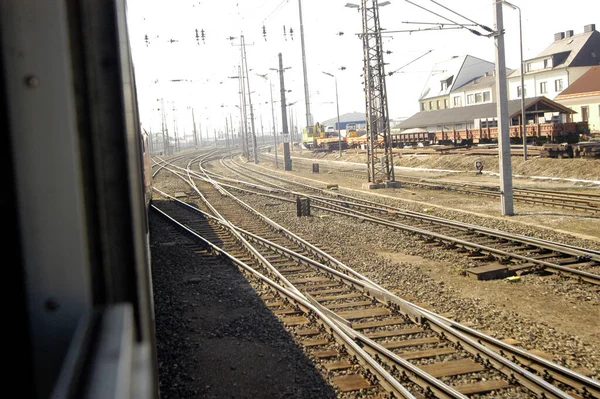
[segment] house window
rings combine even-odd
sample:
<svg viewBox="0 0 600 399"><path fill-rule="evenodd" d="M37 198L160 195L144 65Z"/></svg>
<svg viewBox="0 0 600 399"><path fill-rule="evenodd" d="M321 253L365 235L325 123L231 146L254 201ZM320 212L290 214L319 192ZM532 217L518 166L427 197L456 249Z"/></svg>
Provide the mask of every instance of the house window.
<svg viewBox="0 0 600 399"><path fill-rule="evenodd" d="M548 68L552 67L552 64L551 59L546 59L542 62L544 63L544 68Z"/></svg>
<svg viewBox="0 0 600 399"><path fill-rule="evenodd" d="M444 107L445 109L449 108L449 101L446 97L446 99L444 99Z"/></svg>
<svg viewBox="0 0 600 399"><path fill-rule="evenodd" d="M475 103L481 103L482 101L482 93L476 93L475 96Z"/></svg>
<svg viewBox="0 0 600 399"><path fill-rule="evenodd" d="M547 93L547 89L546 82L540 82L540 94L545 94Z"/></svg>
<svg viewBox="0 0 600 399"><path fill-rule="evenodd" d="M517 97L520 98L522 97L522 88L523 87L519 86L517 88Z"/></svg>
<svg viewBox="0 0 600 399"><path fill-rule="evenodd" d="M486 102L490 102L491 100L491 96L490 92L483 92L483 101Z"/></svg>
<svg viewBox="0 0 600 399"><path fill-rule="evenodd" d="M421 103L421 111L425 111L425 103Z"/></svg>
<svg viewBox="0 0 600 399"><path fill-rule="evenodd" d="M562 79L559 79L555 80L555 90L556 92L564 90L563 89L563 83Z"/></svg>
<svg viewBox="0 0 600 399"><path fill-rule="evenodd" d="M440 100L437 100L436 103L436 109L440 109Z"/></svg>
<svg viewBox="0 0 600 399"><path fill-rule="evenodd" d="M446 80L444 80L440 82L441 84L441 91L445 91L447 89L448 85Z"/></svg>
<svg viewBox="0 0 600 399"><path fill-rule="evenodd" d="M453 105L459 107L462 105L461 98L461 97L456 96L458 97L454 97L453 101Z"/></svg>
<svg viewBox="0 0 600 399"><path fill-rule="evenodd" d="M530 72L532 69L532 63L530 62L531 63L527 63L526 66L526 72Z"/></svg>
<svg viewBox="0 0 600 399"><path fill-rule="evenodd" d="M587 122L589 119L589 107L587 106L582 106L581 109L581 114L582 122Z"/></svg>
<svg viewBox="0 0 600 399"><path fill-rule="evenodd" d="M429 104L429 109L432 110L433 110L433 101L430 101Z"/></svg>
<svg viewBox="0 0 600 399"><path fill-rule="evenodd" d="M469 94L468 96L467 94L467 104L472 104L474 102L474 98L473 94Z"/></svg>

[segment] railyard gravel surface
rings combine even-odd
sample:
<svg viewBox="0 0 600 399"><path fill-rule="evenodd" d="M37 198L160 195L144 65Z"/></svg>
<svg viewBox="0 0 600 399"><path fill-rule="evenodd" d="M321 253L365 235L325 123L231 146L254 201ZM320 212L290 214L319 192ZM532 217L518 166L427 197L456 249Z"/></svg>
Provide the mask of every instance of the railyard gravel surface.
<svg viewBox="0 0 600 399"><path fill-rule="evenodd" d="M313 243L319 243L344 263L402 297L501 339L510 339L522 348L535 351L566 367L585 372L598 380L600 373L600 289L553 276L524 275L519 282L472 280L464 276L464 270L478 264L460 255L421 243L408 233L394 232L364 223L317 212L308 218L296 218L294 205L283 203L273 206L273 200L246 195L242 198L256 209ZM211 346L215 331L224 331L198 315L211 305L211 298L185 279L203 276L206 271L198 268L191 251L182 249L171 236L165 237L165 226L157 228L153 217L151 227L153 274L161 372L161 387L169 397L278 397L286 388L272 395L232 394L226 380L235 373L210 366L205 349ZM528 221L521 223L495 216L494 204L488 205L488 211L462 212L457 209L412 200L402 202L403 208L470 223L595 249L600 249L600 241L594 236L596 219L565 213L567 219L578 218L592 225L566 235L562 229ZM323 386L312 396L308 387L324 381L318 378L319 371L310 368L296 346L297 360L291 362L301 370L297 375L308 385L285 397L335 397L336 393ZM275 328L279 323L267 311L264 317L240 317L233 324L250 336L269 333L251 332L254 327L266 328L265 320L270 320ZM189 191L181 183L159 178L155 184L166 191ZM231 292L231 303L244 306L233 314L256 313L249 300L236 301L236 292ZM179 269L187 270L176 283L166 283ZM354 181L337 178L341 186L361 186ZM224 386L217 389L218 382L206 384L205 379L213 378L213 373ZM412 189L416 194L409 197L430 196L430 192ZM382 202L398 205L399 198L381 198ZM243 353L256 359L252 346L248 345ZM295 175L314 178L310 173L287 174L291 180ZM246 335L237 332L236 340L244 342ZM553 211L560 224L562 210ZM353 194L373 200L372 196L366 193ZM280 332L282 338L274 341L281 345L286 335ZM218 280L222 286L228 286L224 277ZM262 386L257 376L253 387ZM181 315L195 315L184 320ZM222 309L211 313L225 314ZM272 168L265 162L260 167ZM244 289L243 294L247 296L251 293Z"/></svg>
<svg viewBox="0 0 600 399"><path fill-rule="evenodd" d="M207 259L196 254L187 246L193 244L172 228L159 216L150 212L150 227L152 267L158 350L160 390L161 398L334 398L338 397L268 308L264 304L238 269L222 257Z"/></svg>

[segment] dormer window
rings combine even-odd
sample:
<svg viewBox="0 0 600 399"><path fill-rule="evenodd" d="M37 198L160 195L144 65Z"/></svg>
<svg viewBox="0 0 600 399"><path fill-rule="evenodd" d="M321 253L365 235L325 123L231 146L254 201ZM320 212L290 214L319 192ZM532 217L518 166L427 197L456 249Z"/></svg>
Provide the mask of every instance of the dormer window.
<svg viewBox="0 0 600 399"><path fill-rule="evenodd" d="M545 69L546 68L551 68L552 66L552 61L549 57L548 59L544 59L543 64Z"/></svg>
<svg viewBox="0 0 600 399"><path fill-rule="evenodd" d="M452 83L453 81L453 76L450 76L450 77L444 80L440 81L441 87L441 91L444 91L448 89Z"/></svg>

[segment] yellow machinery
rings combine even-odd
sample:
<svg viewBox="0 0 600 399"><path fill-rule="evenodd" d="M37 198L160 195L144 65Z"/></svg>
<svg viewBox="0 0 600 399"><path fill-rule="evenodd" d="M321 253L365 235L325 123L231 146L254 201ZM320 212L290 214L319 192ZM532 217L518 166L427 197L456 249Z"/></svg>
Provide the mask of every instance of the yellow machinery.
<svg viewBox="0 0 600 399"><path fill-rule="evenodd" d="M324 126L317 122L314 126L310 126L303 129L303 144L305 148L313 150L326 151L335 150L339 149L340 144L342 145L342 149L348 148L347 147L345 138L341 140L340 139L335 132L327 132Z"/></svg>
<svg viewBox="0 0 600 399"><path fill-rule="evenodd" d="M346 126L346 137L350 138L357 137L358 135L356 125L355 123L348 123Z"/></svg>
<svg viewBox="0 0 600 399"><path fill-rule="evenodd" d="M313 149L317 147L317 139L327 138L324 127L317 122L314 126L308 126L303 129L302 140L304 146L308 149Z"/></svg>

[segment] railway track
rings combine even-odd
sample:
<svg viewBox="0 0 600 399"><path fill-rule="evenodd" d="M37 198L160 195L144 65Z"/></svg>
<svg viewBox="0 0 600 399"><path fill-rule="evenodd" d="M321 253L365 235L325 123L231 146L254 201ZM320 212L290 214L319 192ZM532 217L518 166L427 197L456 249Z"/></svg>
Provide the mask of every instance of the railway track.
<svg viewBox="0 0 600 399"><path fill-rule="evenodd" d="M445 397L462 398L468 395L486 395L520 397L568 397L600 394L600 383L480 333L405 301L350 269L320 249L306 242L236 199L222 187L187 172L187 179L195 185L198 194L186 200L202 199L200 209L177 200L165 193L159 193L169 200L161 202L155 209L174 222L180 220L179 226L203 242L196 251L215 251L231 257L232 261L270 290L261 292L267 304L282 321L297 336L313 359L320 361L328 372L333 384L341 390L361 389L370 395L384 389L399 397ZM553 380L556 386L543 379Z"/></svg>
<svg viewBox="0 0 600 399"><path fill-rule="evenodd" d="M558 192L554 191L513 187L513 199L520 202L549 207L568 209L594 214L600 214L600 194L571 192ZM396 174L396 181L400 182L403 186L424 188L434 190L444 190L492 198L499 198L501 194L498 186L482 185L471 183L460 183L437 180L432 180ZM342 175L367 181L367 171L355 169L340 168L326 165L321 172ZM314 162L310 160L301 160L301 168L310 171L312 166L305 163ZM271 162L270 158L262 158Z"/></svg>
<svg viewBox="0 0 600 399"><path fill-rule="evenodd" d="M262 188L255 185L249 185L261 190L261 195L288 202L296 202L298 196L309 198L314 209L354 218L395 229L411 232L428 244L442 246L447 249L462 253L475 260L496 262L487 266L466 271L481 279L505 277L519 273L545 271L575 278L588 283L600 285L600 251L591 250L521 235L510 234L501 231L453 221L415 212L408 211L395 207L374 202L287 180L263 173L236 163L233 172L262 184ZM236 186L232 180L232 188L243 189L239 180Z"/></svg>

